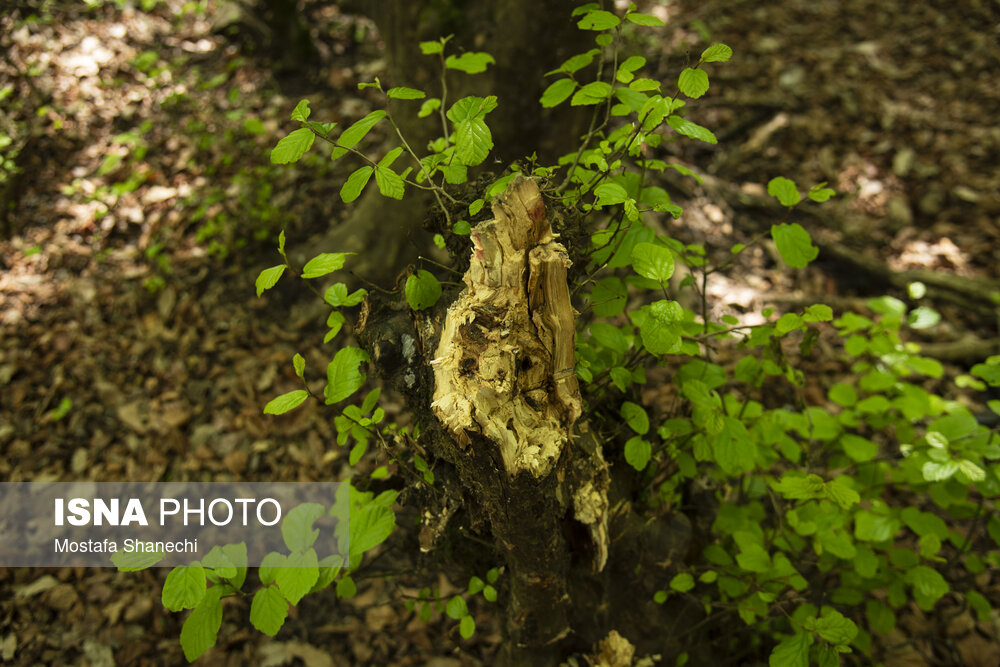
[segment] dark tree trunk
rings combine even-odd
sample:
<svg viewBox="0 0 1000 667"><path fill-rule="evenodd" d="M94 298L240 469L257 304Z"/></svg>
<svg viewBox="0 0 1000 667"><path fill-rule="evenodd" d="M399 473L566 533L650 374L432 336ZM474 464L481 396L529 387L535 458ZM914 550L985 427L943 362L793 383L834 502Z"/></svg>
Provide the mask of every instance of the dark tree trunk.
<svg viewBox="0 0 1000 667"><path fill-rule="evenodd" d="M385 43L389 74L387 85L415 87L426 91L432 98L440 95L441 66L437 56L422 56L418 43L454 34L447 47L450 53L485 51L491 53L497 62L481 74L471 75L455 70L447 71L447 106L466 95L497 95L500 106L488 117L496 148L481 169L501 173L510 163L535 153L550 164L560 155L574 150L587 121L586 114L568 113L564 116L544 110L538 101L548 82L543 75L568 57L592 46L588 36L578 30L570 16L575 1L503 0L489 3L470 0L355 0L344 4L344 9L372 17ZM429 236L420 234L420 225L434 203L425 191L408 190L403 202L384 199L370 187L348 219L316 243L339 251L359 251L358 273L381 284L391 284L405 265L430 246ZM423 155L428 142L441 135L442 128L435 118L417 119L418 104L395 104L393 114L413 148ZM366 260L363 251L378 248L378 261Z"/></svg>

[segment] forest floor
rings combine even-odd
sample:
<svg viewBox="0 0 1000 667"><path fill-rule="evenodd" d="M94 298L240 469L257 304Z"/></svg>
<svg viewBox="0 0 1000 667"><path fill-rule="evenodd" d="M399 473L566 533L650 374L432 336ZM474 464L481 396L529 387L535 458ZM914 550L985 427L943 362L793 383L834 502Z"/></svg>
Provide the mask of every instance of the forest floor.
<svg viewBox="0 0 1000 667"><path fill-rule="evenodd" d="M0 191L12 205L0 251L0 479L10 481L235 479L305 481L340 479L348 470L346 452L335 446L332 422L313 402L281 419L262 415L263 404L297 384L289 359L300 351L310 369L325 368L331 350L312 294L286 285L255 299L254 277L277 260L273 240L283 227L292 246L343 217L335 194L346 175L318 159L297 169L272 167L266 158L298 98L310 97L315 116L347 123L369 112L372 101L355 86L384 72L372 23L325 7L312 17L323 64L317 77L282 77L269 59L223 34L233 5L207 0L205 13L180 14L182 2L169 0L149 12L79 4L33 22L0 16L0 135L12 138L0 151L20 150L16 163L4 161ZM760 194L773 176L791 176L803 187L827 180L840 196L820 234L894 270L926 268L978 279L1000 279L1000 85L1000 10L991 1L743 3L684 0L652 8L669 28L635 47L649 59L652 72L669 81L709 42L724 41L736 51L732 62L712 69L712 91L692 108L692 117L718 134L719 147L673 145L678 157L749 194ZM166 612L157 598L166 570L120 573L110 569L18 569L0 569L0 659L21 664L181 664L181 615ZM302 604L275 641L251 631L245 601L228 606L211 664L365 664L450 666L488 664L500 637L488 605L475 609L479 631L470 642L459 639L457 623L436 611L429 623L403 608L396 585L372 577L352 600L337 600L332 590ZM762 305L876 296L892 289L830 263L793 274L780 271L764 248L709 285L718 309L759 310ZM680 220L664 225L681 239L724 249L752 238L761 222L697 188ZM999 628L981 627L967 612L945 623L943 635L967 665L1000 665ZM913 611L902 618L890 665L938 665L933 641L916 640L944 622ZM956 305L934 302L944 319L924 339L937 342L997 336L997 322ZM463 584L439 576L442 596ZM980 584L996 593L1000 578L994 574ZM848 370L836 364L821 370L833 377Z"/></svg>

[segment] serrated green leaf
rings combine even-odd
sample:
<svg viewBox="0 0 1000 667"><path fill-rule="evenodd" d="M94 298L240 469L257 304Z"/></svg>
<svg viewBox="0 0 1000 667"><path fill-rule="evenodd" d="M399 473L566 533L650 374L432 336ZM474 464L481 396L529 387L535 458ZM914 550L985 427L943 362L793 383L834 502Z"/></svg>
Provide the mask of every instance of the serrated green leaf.
<svg viewBox="0 0 1000 667"><path fill-rule="evenodd" d="M291 551L303 551L313 546L319 535L319 530L313 528L314 522L324 515L326 511L325 507L318 503L307 502L294 506L283 518L281 524L281 532L286 547Z"/></svg>
<svg viewBox="0 0 1000 667"><path fill-rule="evenodd" d="M685 68L678 77L678 87L681 93L692 98L699 98L705 94L709 88L709 81L707 73L702 69Z"/></svg>
<svg viewBox="0 0 1000 667"><path fill-rule="evenodd" d="M308 261L303 268L302 275L303 278L310 279L321 277L342 268L346 260L347 256L354 253L321 253Z"/></svg>
<svg viewBox="0 0 1000 667"><path fill-rule="evenodd" d="M664 282L670 279L674 272L675 264L672 252L666 247L654 243L643 242L635 244L631 252L631 264L636 273L650 279Z"/></svg>
<svg viewBox="0 0 1000 667"><path fill-rule="evenodd" d="M296 605L310 590L317 581L319 576L318 558L314 549L310 548L303 551L295 551L288 555L283 566L275 570L275 581L281 593L292 605Z"/></svg>
<svg viewBox="0 0 1000 667"><path fill-rule="evenodd" d="M612 86L606 82L600 81L596 81L587 84L580 88L573 96L571 102L571 106L575 106L599 104L607 99L612 94Z"/></svg>
<svg viewBox="0 0 1000 667"><path fill-rule="evenodd" d="M305 390L295 390L290 392L283 394L269 401L264 408L263 414L267 414L280 415L288 412L296 408L304 402L308 397L308 392Z"/></svg>
<svg viewBox="0 0 1000 667"><path fill-rule="evenodd" d="M957 462L959 472L963 474L973 483L985 481L986 477L985 471L978 465L972 461L963 459Z"/></svg>
<svg viewBox="0 0 1000 667"><path fill-rule="evenodd" d="M769 667L809 667L809 647L813 642L812 635L804 632L799 632L782 640L772 651L769 657Z"/></svg>
<svg viewBox="0 0 1000 667"><path fill-rule="evenodd" d="M406 278L405 293L407 302L413 310L418 311L429 308L436 304L442 293L441 284L434 275L425 270L420 270Z"/></svg>
<svg viewBox="0 0 1000 667"><path fill-rule="evenodd" d="M389 168L380 165L375 171L376 183L381 194L386 197L401 200L405 192L405 184L401 176Z"/></svg>
<svg viewBox="0 0 1000 667"><path fill-rule="evenodd" d="M634 12L626 13L626 19L635 24L648 27L661 27L665 25L663 21L657 17L652 15Z"/></svg>
<svg viewBox="0 0 1000 667"><path fill-rule="evenodd" d="M234 579L237 575L237 569L236 565L229 557L222 547L216 545L201 559L201 563L204 568L211 568L214 574L225 579Z"/></svg>
<svg viewBox="0 0 1000 667"><path fill-rule="evenodd" d="M315 136L311 130L307 128L300 128L293 131L279 141L270 153L270 161L275 164L286 164L296 162L307 152L314 142Z"/></svg>
<svg viewBox="0 0 1000 667"><path fill-rule="evenodd" d="M620 19L613 13L603 10L593 10L586 13L577 25L581 29L585 30L604 31L615 27L620 24Z"/></svg>
<svg viewBox="0 0 1000 667"><path fill-rule="evenodd" d="M716 43L704 50L700 58L702 62L727 62L731 57L733 53L732 49L724 43Z"/></svg>
<svg viewBox="0 0 1000 667"><path fill-rule="evenodd" d="M221 587L214 586L207 591L201 600L184 622L180 635L180 642L186 658L190 663L195 660L211 647L215 645L222 618Z"/></svg>
<svg viewBox="0 0 1000 667"><path fill-rule="evenodd" d="M485 160L493 146L492 135L483 118L497 107L496 96L489 96L485 98L467 97L459 100L447 111L447 117L454 125L455 156L463 165L474 166Z"/></svg>
<svg viewBox="0 0 1000 667"><path fill-rule="evenodd" d="M669 116L666 121L674 130L680 134L712 144L717 144L717 138L710 130L679 116Z"/></svg>
<svg viewBox="0 0 1000 667"><path fill-rule="evenodd" d="M771 235L783 260L790 266L797 268L804 268L819 255L819 249L812 245L811 238L807 231L796 223L790 224L783 223L771 226Z"/></svg>
<svg viewBox="0 0 1000 667"><path fill-rule="evenodd" d="M656 356L678 352L681 345L681 324L683 317L683 309L677 302L661 300L637 310L629 312L629 317L640 330L640 336L644 349Z"/></svg>
<svg viewBox="0 0 1000 667"><path fill-rule="evenodd" d="M281 277L285 269L285 265L277 265L264 270L259 274L255 282L256 292L258 299L264 291L273 287Z"/></svg>
<svg viewBox="0 0 1000 667"><path fill-rule="evenodd" d="M764 573L769 571L772 566L770 556L763 546L755 543L741 545L741 550L736 557L737 564L742 568L751 572Z"/></svg>
<svg viewBox="0 0 1000 667"><path fill-rule="evenodd" d="M360 119L343 131L336 141L337 145L333 150L331 154L331 159L337 159L348 152L348 149L355 147L381 119L386 116L386 111L381 109L372 112Z"/></svg>
<svg viewBox="0 0 1000 667"><path fill-rule="evenodd" d="M343 202L348 203L352 202L357 199L367 184L374 170L372 166L363 166L352 173L342 187L340 193L341 198Z"/></svg>
<svg viewBox="0 0 1000 667"><path fill-rule="evenodd" d="M359 367L362 363L369 361L368 353L359 348L349 346L339 350L328 366L327 371L328 382L324 390L324 395L327 406L345 399L355 393L364 383L366 377Z"/></svg>
<svg viewBox="0 0 1000 667"><path fill-rule="evenodd" d="M309 101L306 99L302 99L296 106L291 115L291 120L306 122L311 113L309 106Z"/></svg>
<svg viewBox="0 0 1000 667"><path fill-rule="evenodd" d="M620 185L616 183L603 183L594 189L594 193L597 198L596 204L600 206L618 204L627 200L628 196L626 190Z"/></svg>
<svg viewBox="0 0 1000 667"><path fill-rule="evenodd" d="M849 478L843 477L839 477L827 483L824 487L825 494L843 509L848 510L860 501L860 495L850 485Z"/></svg>
<svg viewBox="0 0 1000 667"><path fill-rule="evenodd" d="M576 82L569 78L563 78L554 82L547 87L540 99L541 105L546 108L554 107L562 103L573 93L576 88Z"/></svg>
<svg viewBox="0 0 1000 667"><path fill-rule="evenodd" d="M386 93L388 99L394 99L409 100L422 99L426 97L426 92L417 89L405 87L394 87L389 89Z"/></svg>
<svg viewBox="0 0 1000 667"><path fill-rule="evenodd" d="M495 64L495 60L489 53L481 52L467 52L457 56L448 56L445 62L445 67L449 69L455 69L470 74L477 74L485 71L490 64Z"/></svg>
<svg viewBox="0 0 1000 667"><path fill-rule="evenodd" d="M375 504L367 504L357 514L350 517L349 526L350 533L349 541L352 558L373 548L387 539L395 527L395 516L392 510Z"/></svg>
<svg viewBox="0 0 1000 667"><path fill-rule="evenodd" d="M289 603L277 588L273 586L268 586L258 591L254 596L250 611L250 623L258 630L269 636L274 637L282 626L288 614Z"/></svg>
<svg viewBox="0 0 1000 667"><path fill-rule="evenodd" d="M783 206L791 207L797 204L801 201L801 196L794 181L783 177L774 177L768 183L767 190L768 194L778 199Z"/></svg>
<svg viewBox="0 0 1000 667"><path fill-rule="evenodd" d="M203 567L199 565L192 566L181 566L173 568L167 577L163 587L161 597L163 606L169 610L175 612L195 607L203 598L206 592L206 575Z"/></svg>

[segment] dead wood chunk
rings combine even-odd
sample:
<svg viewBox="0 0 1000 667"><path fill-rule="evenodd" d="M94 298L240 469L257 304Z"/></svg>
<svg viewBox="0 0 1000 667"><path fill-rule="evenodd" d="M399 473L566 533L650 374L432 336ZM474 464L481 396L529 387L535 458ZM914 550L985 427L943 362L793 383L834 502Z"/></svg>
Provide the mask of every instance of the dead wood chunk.
<svg viewBox="0 0 1000 667"><path fill-rule="evenodd" d="M482 222L472 231L473 255L464 278L466 289L449 309L434 360L435 390L432 406L436 415L464 446L471 442L467 432L483 434L499 446L509 476L525 470L540 479L549 473L567 441L572 424L580 416L582 403L573 365L574 341L573 313L566 277L569 260L565 248L555 240L542 197L535 182L518 176L493 203L494 219Z"/></svg>
<svg viewBox="0 0 1000 667"><path fill-rule="evenodd" d="M617 631L613 630L598 645L596 654L592 657L588 656L588 662L595 667L632 667L635 648L626 638L621 636Z"/></svg>

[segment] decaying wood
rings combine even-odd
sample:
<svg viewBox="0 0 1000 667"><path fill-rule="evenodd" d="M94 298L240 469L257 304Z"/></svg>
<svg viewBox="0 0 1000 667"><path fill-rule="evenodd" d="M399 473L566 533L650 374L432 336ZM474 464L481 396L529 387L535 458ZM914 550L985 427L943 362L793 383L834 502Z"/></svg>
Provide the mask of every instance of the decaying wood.
<svg viewBox="0 0 1000 667"><path fill-rule="evenodd" d="M569 261L564 247L555 240L538 186L529 179L517 178L493 204L494 219L480 223L472 232L473 255L464 279L467 288L449 309L433 364L435 387L432 406L436 415L462 445L470 444L470 433L480 433L498 446L510 478L525 470L540 480L552 470L569 438L572 425L580 415L582 403L574 369L574 336L573 313L566 277Z"/></svg>

